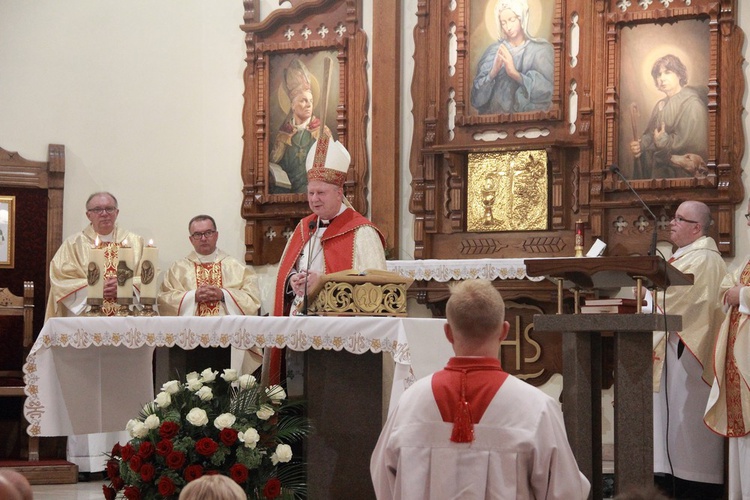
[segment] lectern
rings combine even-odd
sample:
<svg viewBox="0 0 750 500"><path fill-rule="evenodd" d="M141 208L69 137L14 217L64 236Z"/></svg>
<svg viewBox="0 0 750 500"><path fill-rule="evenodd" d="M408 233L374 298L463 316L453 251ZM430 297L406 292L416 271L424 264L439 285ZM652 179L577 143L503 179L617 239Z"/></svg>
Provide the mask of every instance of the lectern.
<svg viewBox="0 0 750 500"><path fill-rule="evenodd" d="M569 439L580 468L591 482L593 499L602 499L602 436L601 417L602 364L601 333L612 332L614 337L614 446L615 493L653 483L653 468L652 331L681 329L681 317L674 315L634 314L562 314L562 289L572 289L576 302L574 309L578 311L578 292L583 291L639 286L663 290L670 286L690 285L693 281L692 275L683 274L660 257L654 256L539 259L524 260L528 276L543 276L558 282L558 315L535 315L534 331L563 331L563 403L564 417Z"/></svg>

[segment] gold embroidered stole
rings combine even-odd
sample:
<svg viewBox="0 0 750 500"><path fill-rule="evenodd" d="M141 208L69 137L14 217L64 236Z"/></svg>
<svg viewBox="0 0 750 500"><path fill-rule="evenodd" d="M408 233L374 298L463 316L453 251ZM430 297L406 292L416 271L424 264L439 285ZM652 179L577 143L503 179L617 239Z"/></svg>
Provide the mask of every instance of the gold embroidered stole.
<svg viewBox="0 0 750 500"><path fill-rule="evenodd" d="M196 283L197 287L209 285L221 288L223 283L222 281L221 262L214 263L195 263ZM213 301L211 302L203 302L197 304L196 313L197 316L217 316L220 312L220 301Z"/></svg>
<svg viewBox="0 0 750 500"><path fill-rule="evenodd" d="M738 307L731 307L730 320L727 342L725 366L725 381L727 412L727 437L740 437L746 435L748 431L745 428L742 412L742 393L741 389L742 381L737 365L734 353L734 348L737 337L738 329L741 317ZM750 261L740 274L739 281L740 284L746 286L750 285Z"/></svg>
<svg viewBox="0 0 750 500"><path fill-rule="evenodd" d="M118 262L118 250L119 246L117 242L102 242L99 247L104 249L105 266L104 273L104 279L105 281L110 278L116 278ZM119 308L116 300L111 300L105 299L102 306L102 313L107 316L114 316Z"/></svg>

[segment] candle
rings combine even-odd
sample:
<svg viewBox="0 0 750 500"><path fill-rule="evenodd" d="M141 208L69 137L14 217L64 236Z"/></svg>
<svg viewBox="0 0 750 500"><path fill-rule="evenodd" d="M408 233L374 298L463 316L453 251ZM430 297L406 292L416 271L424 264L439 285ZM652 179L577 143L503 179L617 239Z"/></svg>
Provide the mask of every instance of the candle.
<svg viewBox="0 0 750 500"><path fill-rule="evenodd" d="M158 248L153 245L153 240L149 240L148 245L144 248L141 263L141 285L140 292L141 300L144 304L149 303L153 304L157 295L156 279L158 256Z"/></svg>
<svg viewBox="0 0 750 500"><path fill-rule="evenodd" d="M132 302L133 291L134 259L133 248L129 246L127 240L124 240L118 250L117 283L117 294L118 302L122 299Z"/></svg>
<svg viewBox="0 0 750 500"><path fill-rule="evenodd" d="M103 248L100 248L100 243L97 235L95 243L89 253L89 262L87 270L87 298L89 303L100 305L103 303L103 289L104 277L105 253Z"/></svg>
<svg viewBox="0 0 750 500"><path fill-rule="evenodd" d="M582 220L577 220L575 224L575 244L574 248L576 257L583 257L584 235L584 224Z"/></svg>

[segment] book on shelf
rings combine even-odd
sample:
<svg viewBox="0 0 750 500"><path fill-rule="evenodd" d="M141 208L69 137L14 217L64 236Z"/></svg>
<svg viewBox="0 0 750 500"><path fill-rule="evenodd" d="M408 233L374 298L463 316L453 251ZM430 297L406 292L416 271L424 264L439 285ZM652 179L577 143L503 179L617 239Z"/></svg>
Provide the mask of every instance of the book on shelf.
<svg viewBox="0 0 750 500"><path fill-rule="evenodd" d="M614 305L585 305L581 306L581 313L586 314L597 314L601 313L618 314L637 314L637 309L635 305Z"/></svg>
<svg viewBox="0 0 750 500"><path fill-rule="evenodd" d="M635 309L637 305L637 300L633 298L608 298L604 298L596 299L585 299L585 306L629 306ZM642 305L646 305L646 301L642 301Z"/></svg>

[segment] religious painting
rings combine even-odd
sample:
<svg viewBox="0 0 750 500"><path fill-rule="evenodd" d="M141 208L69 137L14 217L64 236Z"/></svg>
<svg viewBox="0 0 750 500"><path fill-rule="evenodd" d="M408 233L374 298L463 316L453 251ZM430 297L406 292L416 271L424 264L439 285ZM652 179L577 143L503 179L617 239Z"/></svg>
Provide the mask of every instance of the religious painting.
<svg viewBox="0 0 750 500"><path fill-rule="evenodd" d="M709 116L708 101L710 29L708 19L691 19L668 24L643 24L623 27L621 31L619 140L618 165L624 176L631 179L705 178L715 176L709 169Z"/></svg>
<svg viewBox="0 0 750 500"><path fill-rule="evenodd" d="M14 263L15 226L15 196L0 196L0 268L14 268Z"/></svg>
<svg viewBox="0 0 750 500"><path fill-rule="evenodd" d="M308 153L314 142L324 133L336 139L336 113L339 91L339 66L336 51L329 50L306 54L291 53L271 56L270 61L270 115L269 124L270 128L268 190L269 194L304 194L308 190L305 164Z"/></svg>
<svg viewBox="0 0 750 500"><path fill-rule="evenodd" d="M519 231L547 230L548 221L547 154L545 150L487 153L469 153L468 158L468 178L467 231L474 232Z"/></svg>
<svg viewBox="0 0 750 500"><path fill-rule="evenodd" d="M555 91L555 51L551 43L553 16L555 9L555 0L484 0L470 3L469 35L470 43L469 67L470 79L470 114L497 115L544 112L550 109Z"/></svg>

